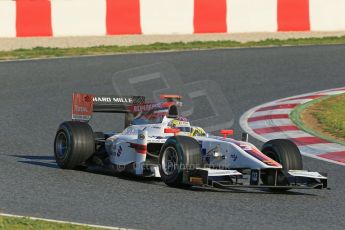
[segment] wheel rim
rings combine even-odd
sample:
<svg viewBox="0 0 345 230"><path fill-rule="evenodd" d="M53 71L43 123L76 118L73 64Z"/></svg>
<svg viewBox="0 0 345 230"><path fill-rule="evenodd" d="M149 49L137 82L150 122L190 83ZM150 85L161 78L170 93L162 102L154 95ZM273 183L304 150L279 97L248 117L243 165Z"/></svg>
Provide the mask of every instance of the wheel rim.
<svg viewBox="0 0 345 230"><path fill-rule="evenodd" d="M56 155L60 158L64 158L66 154L68 151L68 141L66 136L64 132L60 132L57 136L56 138L55 151Z"/></svg>
<svg viewBox="0 0 345 230"><path fill-rule="evenodd" d="M178 155L176 150L172 147L167 147L163 153L162 160L162 169L165 175L171 175L177 170L178 160Z"/></svg>

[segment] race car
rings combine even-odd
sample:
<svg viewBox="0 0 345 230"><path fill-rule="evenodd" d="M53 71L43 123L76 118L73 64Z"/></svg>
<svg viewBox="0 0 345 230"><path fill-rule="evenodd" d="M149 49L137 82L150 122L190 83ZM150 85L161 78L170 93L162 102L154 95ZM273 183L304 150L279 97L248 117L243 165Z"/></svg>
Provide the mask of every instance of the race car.
<svg viewBox="0 0 345 230"><path fill-rule="evenodd" d="M220 131L220 136L205 132L201 127L192 126L187 118L179 115L182 104L180 95L161 95L162 102L146 102L144 96L99 96L88 94L74 93L72 105L72 120L61 123L56 134L54 144L54 153L57 164L61 169L99 168L117 173L125 172L141 177L160 177L168 186L179 187L197 186L230 189L241 187L250 188L264 188L274 191L279 191L293 189L318 189L327 188L327 174L303 170L302 158L299 149L292 141L284 139L271 140L264 144L261 150L248 142L248 135L244 133L241 141L228 137L233 135L233 131L225 129ZM89 123L94 112L111 113L125 113L124 129L122 132L94 132Z"/></svg>

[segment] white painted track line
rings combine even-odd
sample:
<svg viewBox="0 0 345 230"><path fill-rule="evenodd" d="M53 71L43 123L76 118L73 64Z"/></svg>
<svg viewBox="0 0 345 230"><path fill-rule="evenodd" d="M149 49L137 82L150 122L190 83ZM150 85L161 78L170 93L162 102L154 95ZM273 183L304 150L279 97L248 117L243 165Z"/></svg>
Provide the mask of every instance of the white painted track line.
<svg viewBox="0 0 345 230"><path fill-rule="evenodd" d="M31 220L39 220L44 221L57 223L64 224L69 224L81 226L96 228L104 229L119 230L127 230L127 228L114 227L110 226L96 225L87 224L75 222L65 221L50 219L44 218L40 218L28 216L24 216L11 214L3 213L0 212L0 216L8 217L23 218L27 218Z"/></svg>

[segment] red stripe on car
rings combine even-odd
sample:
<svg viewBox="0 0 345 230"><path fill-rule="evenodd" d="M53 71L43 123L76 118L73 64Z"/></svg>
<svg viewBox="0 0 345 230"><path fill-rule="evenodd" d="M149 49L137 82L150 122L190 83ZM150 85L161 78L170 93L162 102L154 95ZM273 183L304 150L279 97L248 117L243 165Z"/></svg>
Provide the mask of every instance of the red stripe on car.
<svg viewBox="0 0 345 230"><path fill-rule="evenodd" d="M147 152L147 145L145 145L134 143L130 143L129 141L130 146L128 147L133 148L135 149L137 153L144 154L148 153Z"/></svg>
<svg viewBox="0 0 345 230"><path fill-rule="evenodd" d="M256 149L252 149L252 150L245 151L248 153L252 156L266 164L272 166L279 166L277 167L282 166L279 163L273 160L264 154L260 151Z"/></svg>

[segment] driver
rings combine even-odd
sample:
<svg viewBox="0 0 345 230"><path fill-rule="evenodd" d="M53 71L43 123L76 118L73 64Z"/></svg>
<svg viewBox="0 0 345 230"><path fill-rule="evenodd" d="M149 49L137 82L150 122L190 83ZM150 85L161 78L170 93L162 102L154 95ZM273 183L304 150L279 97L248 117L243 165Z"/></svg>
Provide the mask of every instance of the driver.
<svg viewBox="0 0 345 230"><path fill-rule="evenodd" d="M194 136L206 136L206 132L200 127L194 126L190 126L190 124L187 120L175 119L171 121L170 121L168 125L171 127L180 129L179 135Z"/></svg>

